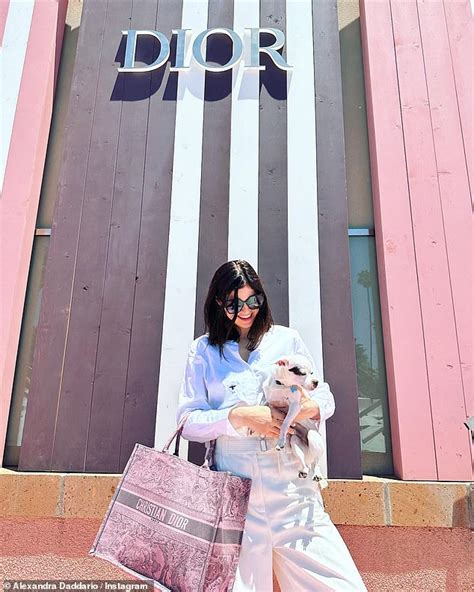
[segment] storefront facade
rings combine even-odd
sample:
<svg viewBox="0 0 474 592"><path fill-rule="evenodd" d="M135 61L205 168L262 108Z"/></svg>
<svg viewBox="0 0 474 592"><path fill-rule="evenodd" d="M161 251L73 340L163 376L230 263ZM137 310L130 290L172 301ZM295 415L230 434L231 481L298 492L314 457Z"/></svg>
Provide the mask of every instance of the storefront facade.
<svg viewBox="0 0 474 592"><path fill-rule="evenodd" d="M58 80L55 87L67 2L30 3L30 13L8 9L2 19L7 49L11 27L25 27L23 54L14 56L22 71L14 104L2 194L2 226L8 239L1 255L7 288L2 315L2 423L5 466L17 466L20 471L121 473L135 442L160 447L173 429L178 390L190 341L204 331L202 305L213 271L227 259L246 259L258 270L269 296L275 322L297 328L319 362L336 398L337 413L326 423L329 478L360 478L362 474L391 475L408 480L469 481L472 477L472 438L464 423L474 413L471 388L470 199L469 87L465 53L469 43L467 22L472 18L469 3L359 3L349 3L297 1L130 0L69 2L68 15L77 25L66 29ZM190 458L202 458L202 446L191 444ZM33 52L36 27L39 45L48 51ZM28 167L14 168L19 156Z"/></svg>

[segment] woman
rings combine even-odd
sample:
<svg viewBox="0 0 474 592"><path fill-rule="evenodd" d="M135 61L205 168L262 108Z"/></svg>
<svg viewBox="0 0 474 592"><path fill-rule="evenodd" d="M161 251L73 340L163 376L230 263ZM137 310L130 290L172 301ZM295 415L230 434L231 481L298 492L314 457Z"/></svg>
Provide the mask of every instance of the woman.
<svg viewBox="0 0 474 592"><path fill-rule="evenodd" d="M216 439L215 464L217 469L253 479L235 584L233 592L269 592L273 589L272 574L274 570L282 592L345 591L362 591L366 588L343 540L325 510L317 481L298 478L298 463L289 446L278 452L275 446L285 412L259 404L262 394L262 385L273 363L280 357L294 353L301 353L309 358L317 375L321 376L310 353L296 330L273 323L268 301L260 279L250 264L240 259L224 263L215 273L210 285L204 309L207 332L192 342L180 392L177 422L186 411L192 411L184 425L182 437L199 443ZM320 382L314 391L303 391L303 406L295 421L312 418L316 426L334 413L334 399L327 383Z"/></svg>

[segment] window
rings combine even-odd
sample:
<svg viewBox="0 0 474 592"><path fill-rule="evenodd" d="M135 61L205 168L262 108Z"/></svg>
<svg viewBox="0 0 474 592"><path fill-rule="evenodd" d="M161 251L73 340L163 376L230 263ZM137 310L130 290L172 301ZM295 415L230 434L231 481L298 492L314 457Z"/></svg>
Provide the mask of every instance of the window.
<svg viewBox="0 0 474 592"><path fill-rule="evenodd" d="M379 295L374 230L362 229L349 229L349 236L353 319L357 372L359 412L363 473L369 475L393 475L393 469L387 387Z"/></svg>

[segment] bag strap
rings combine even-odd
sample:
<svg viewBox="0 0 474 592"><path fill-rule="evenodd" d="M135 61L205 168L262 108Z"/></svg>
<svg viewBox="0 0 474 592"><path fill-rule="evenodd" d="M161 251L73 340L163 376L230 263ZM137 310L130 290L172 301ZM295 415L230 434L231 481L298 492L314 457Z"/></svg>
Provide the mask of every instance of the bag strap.
<svg viewBox="0 0 474 592"><path fill-rule="evenodd" d="M215 439L205 443L206 449L206 453L204 462L202 466L206 468L211 468L214 464L214 456L216 440Z"/></svg>
<svg viewBox="0 0 474 592"><path fill-rule="evenodd" d="M179 457L179 448L181 436L185 423L191 412L191 410L183 415L175 430L169 438L165 444L162 450L163 453L169 453L169 448L173 440L176 438L175 448L174 455ZM216 439L206 442L206 452L205 459L202 466L208 468L214 465L214 455L215 445Z"/></svg>
<svg viewBox="0 0 474 592"><path fill-rule="evenodd" d="M177 438L175 452L179 451L179 442L182 430L183 430L185 422L190 414L192 412L186 412L182 417L178 424L176 429L171 435L165 444L162 450L163 453L168 453L171 444L175 437Z"/></svg>

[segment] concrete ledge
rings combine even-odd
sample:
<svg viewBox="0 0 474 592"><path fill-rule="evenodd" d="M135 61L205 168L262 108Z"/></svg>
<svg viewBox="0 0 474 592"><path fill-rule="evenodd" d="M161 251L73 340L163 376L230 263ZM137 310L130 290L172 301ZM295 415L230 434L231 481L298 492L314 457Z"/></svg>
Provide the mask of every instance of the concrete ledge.
<svg viewBox="0 0 474 592"><path fill-rule="evenodd" d="M473 506L473 485L468 482L418 482L369 477L360 480L330 480L330 485L323 493L326 509L336 525L467 528L474 529ZM120 479L120 475L105 474L21 472L0 468L0 518L103 518Z"/></svg>
<svg viewBox="0 0 474 592"><path fill-rule="evenodd" d="M438 482L404 481L371 477L364 477L362 481L354 480L330 480L330 485L323 493L326 509L335 524L344 525L424 527L457 527L474 529L473 501L474 485L469 482Z"/></svg>

